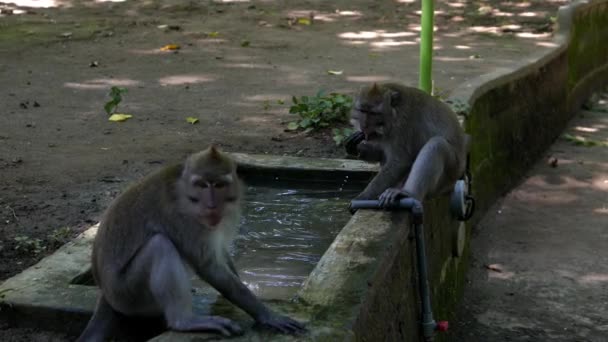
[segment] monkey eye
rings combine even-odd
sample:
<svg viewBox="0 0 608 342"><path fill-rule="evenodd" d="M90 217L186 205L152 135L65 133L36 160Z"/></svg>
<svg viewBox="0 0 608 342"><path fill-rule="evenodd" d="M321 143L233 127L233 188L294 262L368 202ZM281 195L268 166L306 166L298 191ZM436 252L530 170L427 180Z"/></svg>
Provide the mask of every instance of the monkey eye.
<svg viewBox="0 0 608 342"><path fill-rule="evenodd" d="M221 189L226 187L227 186L227 182L226 182L221 181L217 182L213 184L214 188Z"/></svg>
<svg viewBox="0 0 608 342"><path fill-rule="evenodd" d="M193 182L193 186L199 187L204 189L210 186L208 182L201 179L200 179Z"/></svg>
<svg viewBox="0 0 608 342"><path fill-rule="evenodd" d="M189 196L188 199L193 203L198 203L199 201L199 199L195 197L191 196Z"/></svg>

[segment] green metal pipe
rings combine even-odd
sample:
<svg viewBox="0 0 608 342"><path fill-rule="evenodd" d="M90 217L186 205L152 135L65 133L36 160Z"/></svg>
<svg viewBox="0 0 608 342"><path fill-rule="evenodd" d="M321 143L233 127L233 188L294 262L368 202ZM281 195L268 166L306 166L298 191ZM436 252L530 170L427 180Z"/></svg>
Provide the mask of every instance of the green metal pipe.
<svg viewBox="0 0 608 342"><path fill-rule="evenodd" d="M432 63L433 41L433 28L434 6L434 0L422 0L421 32L420 41L420 59L419 82L419 88L424 91L430 94L432 91Z"/></svg>

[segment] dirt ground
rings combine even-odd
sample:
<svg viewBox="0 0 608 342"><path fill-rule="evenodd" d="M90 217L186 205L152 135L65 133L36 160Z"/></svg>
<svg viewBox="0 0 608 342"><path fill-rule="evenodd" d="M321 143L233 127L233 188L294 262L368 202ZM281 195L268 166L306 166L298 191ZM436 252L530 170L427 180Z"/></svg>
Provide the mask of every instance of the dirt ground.
<svg viewBox="0 0 608 342"><path fill-rule="evenodd" d="M410 0L388 1L341 0L337 1L218 1L148 0L132 1L10 0L0 2L0 232L0 281L25 269L98 220L100 214L111 199L131 181L164 164L176 161L214 141L229 151L323 157L344 157L342 150L333 143L330 131L307 135L285 132L286 123L294 119L288 112L291 96L313 95L319 90L352 94L360 85L375 81L396 81L411 85L417 85L419 3ZM437 92L444 95L467 80L509 64L534 51L550 46L554 18L562 1L460 1L436 1L434 79ZM129 89L118 110L135 116L125 123L109 122L103 109L111 85ZM0 321L0 341L32 341L61 340L62 336L12 329L4 331ZM159 51L166 44L179 44L179 51ZM201 120L193 126L184 120L190 116ZM341 75L330 75L329 70L343 71Z"/></svg>
<svg viewBox="0 0 608 342"><path fill-rule="evenodd" d="M454 333L457 342L522 341L605 342L608 329L608 235L608 92L605 92L600 105L590 111L582 111L573 119L565 133L574 136L583 137L598 146L579 146L566 139L556 141L520 184L493 207L473 231L471 267L468 274L469 280Z"/></svg>

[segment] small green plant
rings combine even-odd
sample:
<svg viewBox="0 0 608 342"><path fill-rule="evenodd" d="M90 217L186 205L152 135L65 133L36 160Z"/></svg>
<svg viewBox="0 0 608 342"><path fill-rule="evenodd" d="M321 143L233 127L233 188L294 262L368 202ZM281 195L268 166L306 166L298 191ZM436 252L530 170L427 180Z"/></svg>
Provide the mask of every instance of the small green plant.
<svg viewBox="0 0 608 342"><path fill-rule="evenodd" d="M302 129L307 133L314 130L328 127L334 123L343 123L347 122L348 117L352 104L352 98L346 95L335 93L331 93L326 96L321 89L314 97L303 96L299 99L293 95L292 100L293 104L288 111L292 114L296 114L300 117L295 121L291 122L287 125L288 130L298 130Z"/></svg>
<svg viewBox="0 0 608 342"><path fill-rule="evenodd" d="M72 232L70 228L71 227L66 226L61 228L55 229L52 233L48 235L48 238L53 246L58 246L62 245L68 241L71 236Z"/></svg>
<svg viewBox="0 0 608 342"><path fill-rule="evenodd" d="M350 128L341 128L343 129L338 128L334 128L333 131L333 139L337 146L339 146L343 144L344 140L354 132L354 129Z"/></svg>
<svg viewBox="0 0 608 342"><path fill-rule="evenodd" d="M458 99L450 99L443 101L448 105L449 105L454 112L459 115L468 116L468 115L470 111L470 107L467 103L462 100Z"/></svg>
<svg viewBox="0 0 608 342"><path fill-rule="evenodd" d="M122 95L128 92L126 91L129 91L125 88L113 86L110 91L109 95L112 99L104 105L104 109L108 115L111 115L115 113L119 104L122 100Z"/></svg>
<svg viewBox="0 0 608 342"><path fill-rule="evenodd" d="M17 236L13 239L16 243L15 250L22 251L28 253L39 254L47 248L43 244L41 239L28 237L29 236Z"/></svg>

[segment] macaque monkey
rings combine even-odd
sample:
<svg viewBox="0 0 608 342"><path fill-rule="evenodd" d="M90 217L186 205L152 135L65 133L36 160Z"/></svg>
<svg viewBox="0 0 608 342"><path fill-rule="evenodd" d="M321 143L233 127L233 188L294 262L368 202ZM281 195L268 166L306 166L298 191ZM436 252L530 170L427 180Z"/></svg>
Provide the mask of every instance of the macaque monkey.
<svg viewBox="0 0 608 342"><path fill-rule="evenodd" d="M345 148L349 154L358 155L360 159L373 162L380 162L381 166L378 173L356 199L379 199L381 206L386 207L402 197L411 197L421 201L451 191L454 184L465 172L469 141L469 136L464 133L456 116L447 104L418 89L389 83L364 87L356 97L351 115L351 121L356 130L345 142Z"/></svg>
<svg viewBox="0 0 608 342"><path fill-rule="evenodd" d="M228 245L236 233L239 220L242 187L237 176L235 162L212 145L206 150L192 155L182 164L165 168L151 175L127 190L112 203L102 219L93 245L92 262L92 273L101 291L95 312L78 341L104 341L115 329L120 317L163 317L168 329L176 331L207 331L220 333L226 336L243 334L241 327L229 319L217 316L194 316L193 311L189 267L226 298L252 316L259 325L284 333L299 333L306 330L301 323L271 311L241 282L228 251Z"/></svg>

